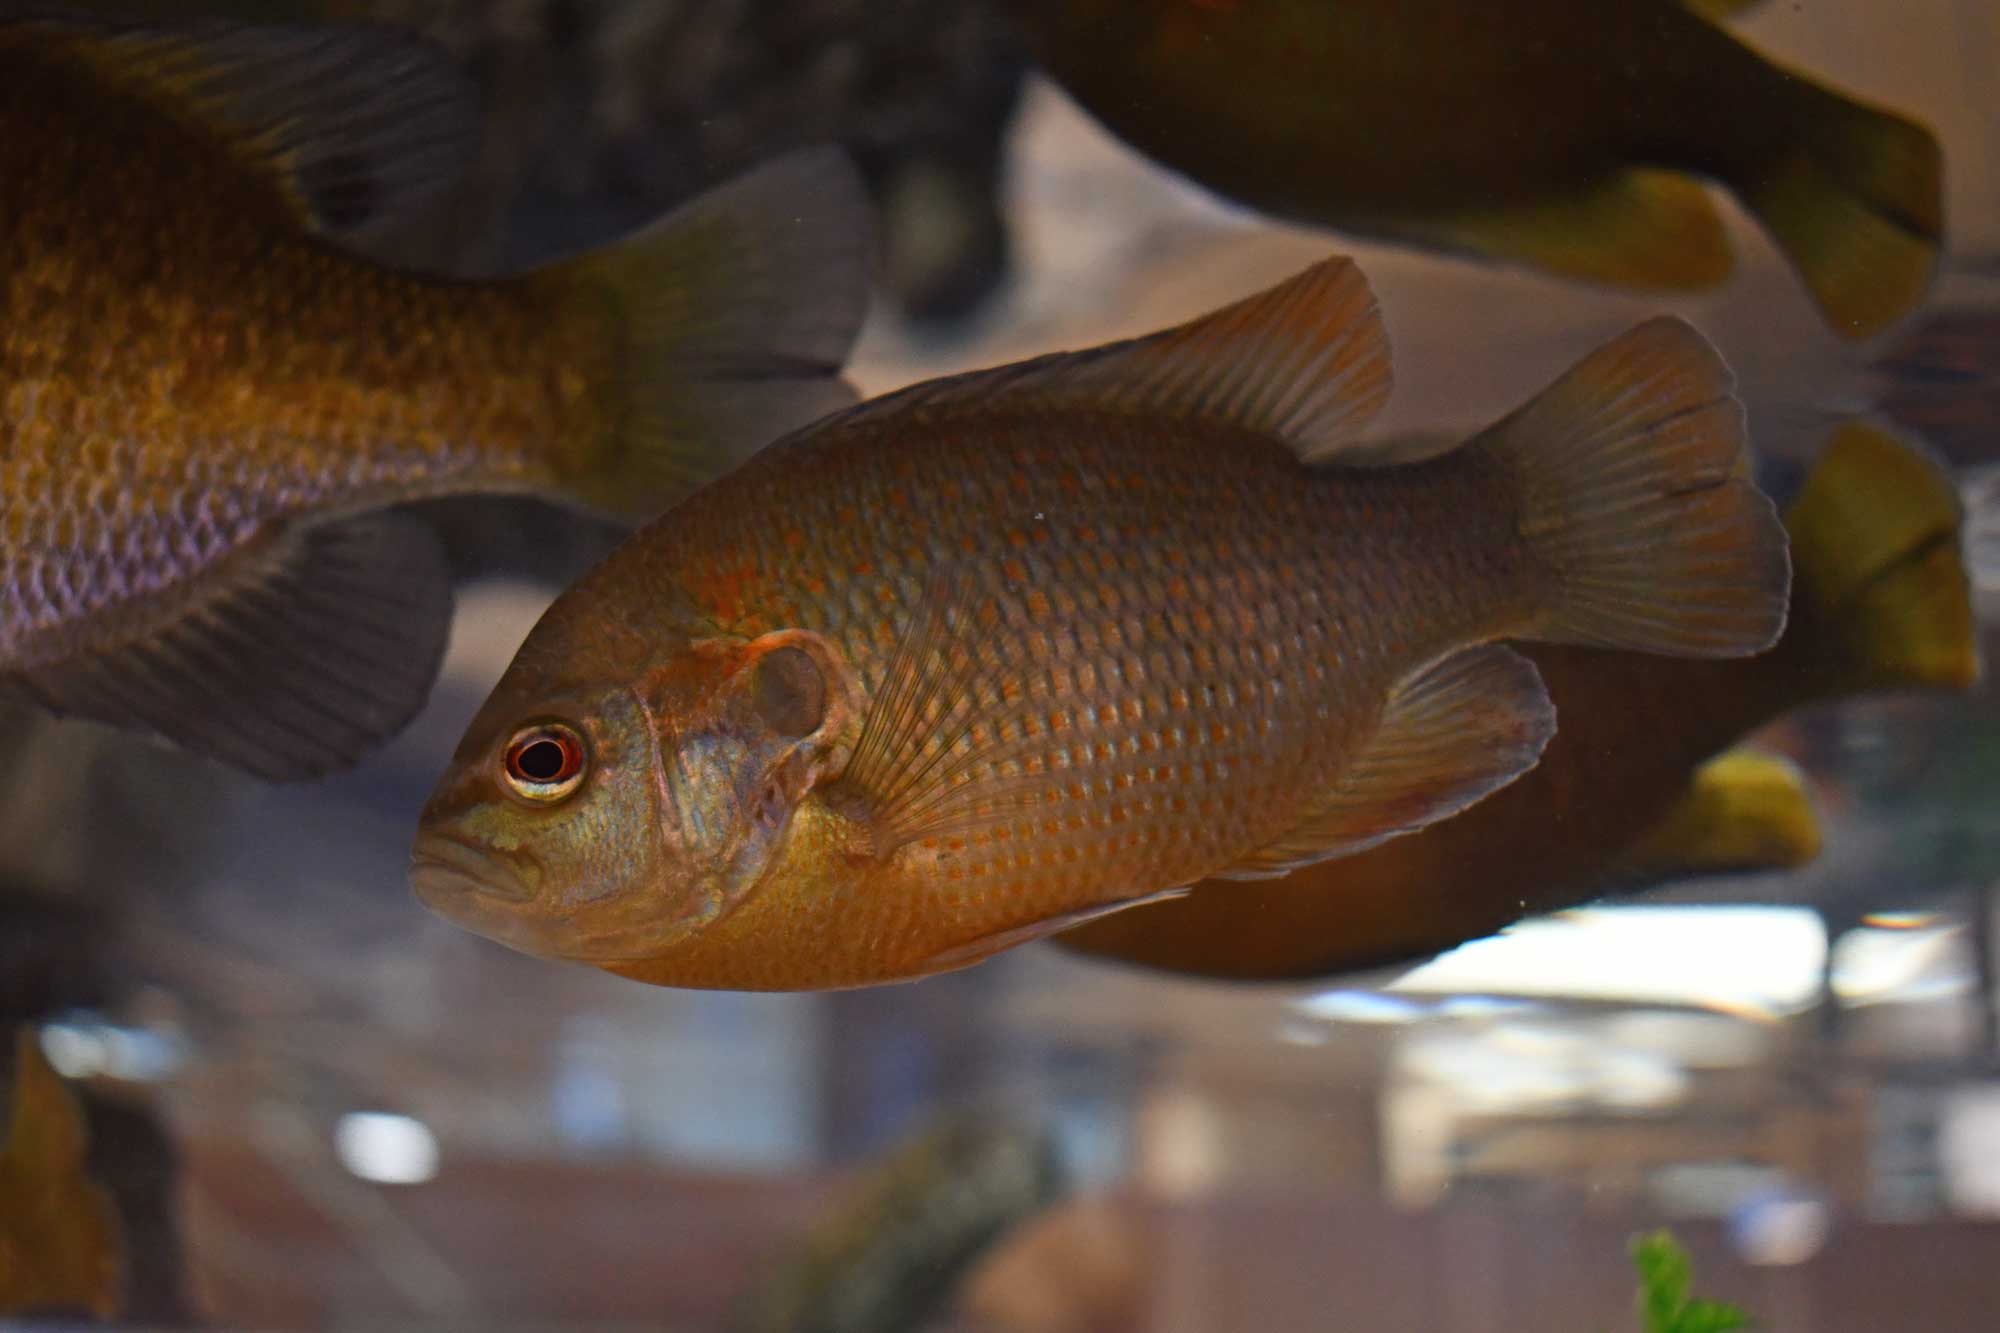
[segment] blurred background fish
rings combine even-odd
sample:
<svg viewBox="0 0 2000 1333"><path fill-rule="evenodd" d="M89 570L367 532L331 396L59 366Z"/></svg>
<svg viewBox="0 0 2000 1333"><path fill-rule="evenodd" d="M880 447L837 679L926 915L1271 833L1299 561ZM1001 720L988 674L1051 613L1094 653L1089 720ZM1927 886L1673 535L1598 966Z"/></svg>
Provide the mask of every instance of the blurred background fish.
<svg viewBox="0 0 2000 1333"><path fill-rule="evenodd" d="M845 1198L784 1255L746 1296L732 1325L733 1333L923 1333L948 1312L961 1281L1008 1233L1061 1200L1067 1189L1065 1174L1053 1144L1041 1133L1017 1123L961 1114L908 1137L884 1158L870 1165Z"/></svg>
<svg viewBox="0 0 2000 1333"><path fill-rule="evenodd" d="M1960 551L1958 498L1948 478L1922 454L1867 424L1853 423L1836 432L1786 515L1794 566L1793 613L1780 643L1767 654L1731 662L1701 663L1560 646L1526 645L1557 709L1557 731L1534 770L1469 811L1403 839L1264 884L1211 883L1176 901L1137 909L1064 933L1058 943L1087 954L1185 973L1247 979L1307 978L1371 968L1439 953L1528 916L1574 905L1609 890L1712 872L1797 864L1817 853L1821 841L1796 769L1740 751L1710 758L1788 709L1862 693L1899 690L1966 690L1978 678L1979 658L1970 587Z"/></svg>
<svg viewBox="0 0 2000 1333"><path fill-rule="evenodd" d="M5 1145L0 1151L0 1316L86 1314L109 1320L122 1312L125 1274L124 1239L110 1194L85 1172L87 1137L82 1110L42 1054L34 1028L22 1025L15 1033Z"/></svg>
<svg viewBox="0 0 2000 1333"><path fill-rule="evenodd" d="M487 112L476 157L459 183L425 216L412 218L373 252L470 275L510 271L584 244L610 239L789 150L836 142L857 159L883 221L881 283L888 309L938 339L966 333L1009 272L1012 244L1003 206L1003 165L1010 130L1030 64L1023 38L995 0L506 0L88 0L93 11L130 18L231 17L246 21L370 20L418 31L450 52L480 89Z"/></svg>
<svg viewBox="0 0 2000 1333"><path fill-rule="evenodd" d="M785 430L851 398L837 376L866 306L869 243L867 206L844 158L827 149L765 167L618 245L516 277L474 284L386 269L329 242L391 226L453 170L473 135L473 107L452 65L420 41L382 29L133 28L78 21L11 21L0 28L0 167L14 188L0 240L7 278L0 336L0 690L59 711L151 731L265 777L308 777L346 764L402 727L423 702L442 651L451 602L448 569L427 529L390 507L421 497L484 492L550 493L597 510L646 516Z"/></svg>
<svg viewBox="0 0 2000 1333"><path fill-rule="evenodd" d="M1594 282L1661 290L1705 288L1730 274L1732 251L1701 179L1724 182L1769 228L1837 333L1866 338L1906 315L1928 290L1940 252L1942 165L1937 140L1920 124L1861 104L1768 61L1681 0L1511 0L1011 0L1045 66L1094 114L1141 151L1227 197L1288 219L1519 263Z"/></svg>
<svg viewBox="0 0 2000 1333"><path fill-rule="evenodd" d="M1773 643L1785 619L1788 572L1783 531L1746 473L1742 411L1715 352L1685 323L1655 320L1604 346L1515 413L1455 449L1412 458L1358 437L1389 394L1388 346L1367 283L1350 260L1333 259L1254 297L1145 339L924 384L822 422L775 446L646 528L556 600L470 727L423 815L410 880L434 911L513 947L667 985L784 990L871 984L940 972L1214 874L1256 879L1372 845L1465 808L1529 769L1556 724L1534 668L1492 640L1513 637L1696 657L1740 657Z"/></svg>

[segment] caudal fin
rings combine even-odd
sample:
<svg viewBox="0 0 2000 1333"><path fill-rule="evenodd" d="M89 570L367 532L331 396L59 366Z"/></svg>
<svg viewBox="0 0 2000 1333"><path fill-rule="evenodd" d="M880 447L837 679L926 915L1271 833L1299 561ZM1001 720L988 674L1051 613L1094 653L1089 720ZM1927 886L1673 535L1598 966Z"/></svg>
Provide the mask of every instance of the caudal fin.
<svg viewBox="0 0 2000 1333"><path fill-rule="evenodd" d="M1856 421L1838 427L1786 515L1795 566L1794 596L1805 663L1830 689L1841 691L1905 688L1967 689L1977 680L1980 669L1974 611L1961 549L1961 508L1952 481L1922 454L1868 423Z"/></svg>
<svg viewBox="0 0 2000 1333"><path fill-rule="evenodd" d="M1773 69L1795 111L1787 121L1796 137L1787 153L1739 175L1731 184L1772 234L1839 335L1859 340L1880 332L1914 309L1925 295L1938 266L1942 232L1942 156L1936 138L1922 126L1823 89L1798 76Z"/></svg>
<svg viewBox="0 0 2000 1333"><path fill-rule="evenodd" d="M1553 580L1551 592L1525 637L1674 656L1731 657L1758 653L1776 640L1785 622L1789 573L1785 536L1771 504L1749 480L1743 408L1732 395L1733 377L1711 345L1683 320L1662 317L1641 325L1584 359L1536 398L1474 441L1500 459L1516 480L1518 529Z"/></svg>
<svg viewBox="0 0 2000 1333"><path fill-rule="evenodd" d="M539 280L557 284L559 299L609 309L614 320L612 428L587 472L570 483L579 499L608 512L644 517L658 512L779 436L853 402L857 395L839 375L866 313L872 266L872 212L864 186L847 155L836 149L812 149L789 155L693 201L628 240L546 269Z"/></svg>

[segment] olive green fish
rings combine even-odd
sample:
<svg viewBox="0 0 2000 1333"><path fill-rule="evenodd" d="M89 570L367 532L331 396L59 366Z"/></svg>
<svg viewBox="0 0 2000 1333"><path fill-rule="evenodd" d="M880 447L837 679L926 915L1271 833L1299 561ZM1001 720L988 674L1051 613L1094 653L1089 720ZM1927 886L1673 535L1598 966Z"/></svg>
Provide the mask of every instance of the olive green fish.
<svg viewBox="0 0 2000 1333"><path fill-rule="evenodd" d="M1354 264L1337 259L1205 319L1140 340L925 384L840 415L780 442L643 530L556 600L476 718L425 813L411 874L420 897L447 916L508 944L669 985L788 989L865 984L933 973L1214 875L1257 878L1365 847L1462 809L1531 767L1556 722L1534 667L1492 640L1517 637L1708 657L1753 653L1772 642L1786 618L1788 555L1772 506L1746 477L1743 417L1726 366L1686 323L1654 320L1597 351L1536 400L1460 447L1416 462L1375 451L1359 432L1389 392L1389 352L1372 296Z"/></svg>
<svg viewBox="0 0 2000 1333"><path fill-rule="evenodd" d="M1701 179L1724 182L1770 231L1839 335L1865 338L1918 305L1937 268L1942 227L1942 159L1935 136L1918 124L1866 106L1773 63L1680 0L1011 0L1043 62L1088 110L1141 151L1208 187L1266 212L1354 232L1537 266L1569 277L1646 289L1695 289L1721 282L1733 267L1728 238Z"/></svg>
<svg viewBox="0 0 2000 1333"><path fill-rule="evenodd" d="M442 650L451 602L446 570L429 532L393 505L451 493L534 493L637 517L653 514L781 432L852 399L837 374L865 309L869 214L851 166L830 149L786 159L701 199L621 244L513 278L474 283L385 269L336 243L368 237L420 205L468 148L475 120L461 79L426 43L379 28L120 27L78 20L0 20L0 690L69 714L147 730L265 777L302 777L345 765L400 728L423 702Z"/></svg>

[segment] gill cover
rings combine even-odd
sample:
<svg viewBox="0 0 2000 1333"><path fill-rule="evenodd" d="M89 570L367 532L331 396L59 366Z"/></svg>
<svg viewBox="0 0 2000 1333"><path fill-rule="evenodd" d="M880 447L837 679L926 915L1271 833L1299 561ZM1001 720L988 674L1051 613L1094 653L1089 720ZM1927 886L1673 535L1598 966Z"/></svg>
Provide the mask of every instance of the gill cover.
<svg viewBox="0 0 2000 1333"><path fill-rule="evenodd" d="M713 921L738 904L765 875L801 798L830 771L852 708L838 654L819 635L783 629L749 641L704 641L693 644L687 656L652 682L644 702L657 721L667 843L663 858L673 897L697 922Z"/></svg>

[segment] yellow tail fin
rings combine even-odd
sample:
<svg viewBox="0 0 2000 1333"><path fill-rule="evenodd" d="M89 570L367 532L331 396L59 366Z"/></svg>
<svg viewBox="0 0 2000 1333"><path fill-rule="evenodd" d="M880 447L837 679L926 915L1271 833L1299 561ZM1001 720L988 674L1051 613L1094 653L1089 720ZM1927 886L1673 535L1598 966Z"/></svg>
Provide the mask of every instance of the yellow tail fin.
<svg viewBox="0 0 2000 1333"><path fill-rule="evenodd" d="M1967 689L1980 675L1976 625L1962 552L1960 503L1950 478L1921 453L1867 422L1852 421L1837 427L1786 516L1794 560L1794 606L1808 660L1830 676L1829 687L1845 690L1900 688Z"/></svg>
<svg viewBox="0 0 2000 1333"><path fill-rule="evenodd" d="M1622 854L1609 878L1648 883L1694 875L1796 867L1812 861L1819 853L1823 838L1804 776L1794 765L1779 756L1737 748L1714 757L1694 772L1686 793L1657 825Z"/></svg>
<svg viewBox="0 0 2000 1333"><path fill-rule="evenodd" d="M1780 93L1792 106L1797 135L1788 154L1739 175L1731 184L1762 221L1800 274L1836 332L1847 338L1866 338L1887 328L1918 305L1933 279L1940 257L1943 158L1937 140L1927 128L1828 91L1801 77L1773 68L1770 75L1782 81Z"/></svg>
<svg viewBox="0 0 2000 1333"><path fill-rule="evenodd" d="M628 240L553 266L537 279L556 284L560 298L611 310L620 334L613 354L614 426L586 472L570 483L578 498L604 511L636 517L656 514L783 434L853 402L856 395L839 375L865 314L871 277L872 211L856 168L839 149L813 149L788 155L689 203Z"/></svg>

